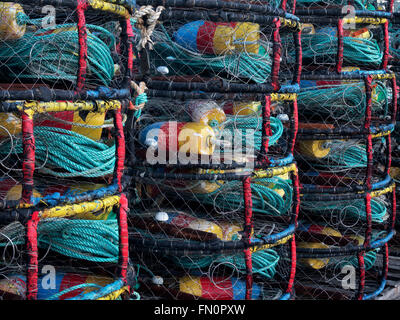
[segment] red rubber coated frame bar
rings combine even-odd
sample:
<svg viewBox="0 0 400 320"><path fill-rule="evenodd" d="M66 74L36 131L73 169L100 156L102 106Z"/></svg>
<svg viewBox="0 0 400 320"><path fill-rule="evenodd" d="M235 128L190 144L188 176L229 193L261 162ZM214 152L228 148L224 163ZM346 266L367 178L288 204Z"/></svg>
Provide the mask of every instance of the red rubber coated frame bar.
<svg viewBox="0 0 400 320"><path fill-rule="evenodd" d="M300 31L294 34L294 41L297 41L296 46L298 58L297 65L297 76L295 80L296 84L300 84L301 75L302 67L302 54L301 35L301 31Z"/></svg>
<svg viewBox="0 0 400 320"><path fill-rule="evenodd" d="M38 253L37 232L37 228L39 220L39 215L38 211L34 211L30 218L26 224L26 239L27 261L26 286L26 298L29 300L37 300L38 282Z"/></svg>
<svg viewBox="0 0 400 320"><path fill-rule="evenodd" d="M364 128L370 131L372 111L372 76L367 76L364 81L365 85L366 93L366 106L364 124ZM367 144L366 148L367 156L366 181L365 180L368 190L371 190L372 186L373 157L372 137L369 132L367 139Z"/></svg>
<svg viewBox="0 0 400 320"><path fill-rule="evenodd" d="M87 67L87 50L88 52L87 43L87 33L85 13L86 9L88 8L88 4L86 0L77 0L77 8L78 26L79 48L79 63L77 79L76 87L76 91L81 91L84 87L86 79Z"/></svg>
<svg viewBox="0 0 400 320"><path fill-rule="evenodd" d="M385 251L384 258L384 264L383 277L386 281L388 275L389 261L389 254L388 243L385 243L384 248L384 253Z"/></svg>
<svg viewBox="0 0 400 320"><path fill-rule="evenodd" d="M393 188L392 195L392 223L391 228L392 230L395 229L396 219L397 210L396 209L397 202L396 197L396 188Z"/></svg>
<svg viewBox="0 0 400 320"><path fill-rule="evenodd" d="M131 24L130 19L126 19L126 29L128 40L128 57L127 68L128 76L131 77L132 77L133 73L133 59L134 61L133 54L133 46L134 36L133 29Z"/></svg>
<svg viewBox="0 0 400 320"><path fill-rule="evenodd" d="M279 91L279 72L280 68L281 50L280 27L281 23L279 19L280 18L275 18L273 24L274 22L273 39L273 61L271 75L271 84L275 91Z"/></svg>
<svg viewBox="0 0 400 320"><path fill-rule="evenodd" d="M341 19L338 20L337 31L338 44L337 53L337 60L336 69L337 73L341 73L342 72L343 60L343 52L344 48L343 39L343 20Z"/></svg>
<svg viewBox="0 0 400 320"><path fill-rule="evenodd" d="M281 5L281 9L285 11L286 11L287 0L282 0Z"/></svg>
<svg viewBox="0 0 400 320"><path fill-rule="evenodd" d="M299 176L297 172L293 173L292 174L293 187L294 195L294 204L293 208L294 212L294 222L296 229L298 225L298 219L300 208L300 185Z"/></svg>
<svg viewBox="0 0 400 320"><path fill-rule="evenodd" d="M251 240L251 236L253 228L252 205L252 197L250 177L248 177L243 180L243 187L245 210L245 221L244 232L245 238L243 239L250 244ZM253 281L252 268L252 252L250 248L244 250L245 257L246 271L246 291L245 300L251 300L252 294Z"/></svg>
<svg viewBox="0 0 400 320"><path fill-rule="evenodd" d="M387 159L386 170L387 175L390 175L390 171L392 160L391 154L392 152L392 146L391 137L391 133L389 132L390 133L386 136L387 150L386 148L387 153L386 155Z"/></svg>
<svg viewBox="0 0 400 320"><path fill-rule="evenodd" d="M292 103L293 108L292 117L293 117L294 127L292 128L293 132L293 136L291 144L290 152L293 154L297 137L298 129L298 109L297 96Z"/></svg>
<svg viewBox="0 0 400 320"><path fill-rule="evenodd" d="M386 70L387 68L389 56L389 32L388 28L389 24L389 21L387 21L383 24L384 42L384 49L382 61L381 65L381 69Z"/></svg>
<svg viewBox="0 0 400 320"><path fill-rule="evenodd" d="M129 243L128 226L127 219L128 201L125 195L122 192L120 199L120 205L118 214L119 232L119 260L120 276L125 283L127 283L127 273L129 254Z"/></svg>
<svg viewBox="0 0 400 320"><path fill-rule="evenodd" d="M371 194L369 193L367 193L365 198L366 214L366 219L367 227L365 233L365 237L363 245L366 249L370 244L372 229L372 219L371 200Z"/></svg>
<svg viewBox="0 0 400 320"><path fill-rule="evenodd" d="M262 141L261 148L259 156L259 160L268 163L270 162L267 156L269 145L269 140L272 135L271 124L270 120L271 112L271 96L267 95L265 98L265 106L263 107L262 114L263 118L262 129Z"/></svg>
<svg viewBox="0 0 400 320"><path fill-rule="evenodd" d="M297 262L296 247L296 243L295 236L294 233L291 242L291 268L289 280L288 285L286 292L291 294L293 289L296 271Z"/></svg>
<svg viewBox="0 0 400 320"><path fill-rule="evenodd" d="M398 96L397 98L398 92L398 88L396 82L396 77L393 77L392 80L392 93L393 91L392 98L392 122L395 126L396 123L397 109L397 104Z"/></svg>
<svg viewBox="0 0 400 320"><path fill-rule="evenodd" d="M393 12L394 4L394 0L390 0L388 10L391 14Z"/></svg>
<svg viewBox="0 0 400 320"><path fill-rule="evenodd" d="M363 251L358 254L358 261L360 277L360 281L357 297L358 300L362 300L364 295L365 281L365 268L364 255L364 251Z"/></svg>
<svg viewBox="0 0 400 320"><path fill-rule="evenodd" d="M125 147L125 141L124 130L122 120L121 108L114 111L114 126L116 130L115 140L116 142L116 160L115 165L114 178L118 185L119 192L123 192L122 181L122 177L124 169L125 155L126 152Z"/></svg>
<svg viewBox="0 0 400 320"><path fill-rule="evenodd" d="M31 199L33 191L33 184L34 186L33 178L35 167L35 139L33 129L34 126L32 116L22 111L22 126L23 160L22 166L23 176L22 191L21 202L25 204L31 204Z"/></svg>

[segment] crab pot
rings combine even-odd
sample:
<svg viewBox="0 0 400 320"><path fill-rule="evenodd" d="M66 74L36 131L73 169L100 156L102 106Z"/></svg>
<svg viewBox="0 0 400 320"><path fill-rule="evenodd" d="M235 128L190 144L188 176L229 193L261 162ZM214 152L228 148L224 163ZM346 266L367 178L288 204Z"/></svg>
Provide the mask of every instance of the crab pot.
<svg viewBox="0 0 400 320"><path fill-rule="evenodd" d="M247 5L243 3L225 2L214 4L204 0L200 8L195 1L189 9L183 4L179 8L167 5L160 15L160 24L156 26L152 36L154 43L152 50L142 51L141 58L137 61L142 75L145 76L150 95L156 90L158 97L179 97L193 91L207 93L269 93L277 91L293 90L292 85L298 83L301 66L300 28L298 19L282 10L269 9L256 4L245 11L237 11L223 6ZM286 61L282 44L285 39L290 39L295 53L290 62ZM220 11L220 18L215 18L215 10ZM148 3L158 3L155 1L144 1ZM210 8L214 5L222 8Z"/></svg>
<svg viewBox="0 0 400 320"><path fill-rule="evenodd" d="M368 3L361 3L353 0L347 1L328 0L314 1L309 1L301 0L296 2L296 12L300 15L315 15L317 16L327 12L331 15L336 15L345 14L352 10L357 10L358 13L369 15L384 15L393 11L393 1L368 1Z"/></svg>
<svg viewBox="0 0 400 320"><path fill-rule="evenodd" d="M128 158L133 166L145 163L153 165L161 164L196 166L204 168L223 168L223 169L245 167L263 168L268 162L271 166L288 165L293 159L293 152L297 129L297 106L295 94L272 94L267 96L252 97L245 101L240 101L226 97L222 99L194 99L176 100L152 97L132 131L126 129Z"/></svg>
<svg viewBox="0 0 400 320"><path fill-rule="evenodd" d="M391 180L389 175L391 164L391 139L390 131L369 135L365 138L356 139L356 135L341 135L339 139L338 136L322 136L300 135L296 147L296 157L300 172L300 180L304 187L309 188L316 188L318 193L324 191L336 193L347 192L377 188Z"/></svg>
<svg viewBox="0 0 400 320"><path fill-rule="evenodd" d="M86 300L109 299L114 300L122 295L126 297L130 296L130 286L134 285L132 275L133 270L128 268L127 234L126 223L126 199L124 195L118 196L114 195L104 197L96 200L67 205L55 206L45 209L13 209L1 211L1 234L0 243L3 260L1 264L7 267L0 280L0 294L5 299L43 299L58 300L71 299Z"/></svg>
<svg viewBox="0 0 400 320"><path fill-rule="evenodd" d="M367 300L375 298L384 290L386 283L388 268L388 247L386 238L378 239L371 243L371 248L343 247L317 242L307 248L299 241L297 252L298 259L295 290L297 299L318 300L351 300L355 299L360 300Z"/></svg>
<svg viewBox="0 0 400 320"><path fill-rule="evenodd" d="M157 299L221 300L285 300L293 298L293 283L295 267L295 240L289 236L274 244L243 248L243 242L236 240L236 245L232 247L232 241L219 240L190 240L184 233L175 235L160 233L152 233L148 230L135 228L130 229L131 251L132 262L136 265L139 286L138 291L142 296ZM190 236L194 237L197 233L193 232ZM208 233L203 231L197 235Z"/></svg>
<svg viewBox="0 0 400 320"><path fill-rule="evenodd" d="M300 84L301 89L298 95L299 121L299 133L342 133L346 132L355 134L369 128L390 127L394 125L396 120L397 106L397 96L396 79L394 73L371 74L365 76L353 73L353 75L303 75Z"/></svg>
<svg viewBox="0 0 400 320"><path fill-rule="evenodd" d="M389 57L389 36L388 27L390 16L390 12L377 12L365 11L357 12L350 18L346 16L347 12L341 13L340 10L334 14L329 14L322 9L318 15L307 15L307 12L300 11L303 15L299 15L303 25L302 39L303 67L304 72L313 72L317 71L323 73L328 70L331 73L340 73L359 68L361 70L386 70ZM293 49L288 56L295 56Z"/></svg>

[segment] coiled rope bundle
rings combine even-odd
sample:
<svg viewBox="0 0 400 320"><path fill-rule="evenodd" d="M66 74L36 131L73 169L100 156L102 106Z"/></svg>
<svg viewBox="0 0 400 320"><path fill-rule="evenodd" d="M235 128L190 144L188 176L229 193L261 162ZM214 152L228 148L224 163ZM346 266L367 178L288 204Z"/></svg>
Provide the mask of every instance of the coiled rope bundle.
<svg viewBox="0 0 400 320"><path fill-rule="evenodd" d="M243 253L240 253L232 255L187 256L175 256L171 258L176 264L186 269L194 269L207 267L214 263L219 265L223 265L236 268L241 274L246 274L246 266ZM252 255L253 273L261 275L268 279L272 279L276 273L276 267L280 259L279 255L275 250L269 249L256 251Z"/></svg>
<svg viewBox="0 0 400 320"><path fill-rule="evenodd" d="M119 242L118 223L116 219L104 220L81 220L55 219L51 218L40 221L38 225L38 247L48 249L73 258L96 262L118 262ZM24 226L17 221L7 226L0 230L0 247L6 247L20 245L25 243L25 235Z"/></svg>
<svg viewBox="0 0 400 320"><path fill-rule="evenodd" d="M97 142L83 135L65 129L49 127L34 127L34 133L36 140L36 160L40 171L57 177L69 178L78 177L100 177L113 173L115 161L115 144L109 146L101 142ZM23 152L22 139L15 140L10 140L0 146L0 153L4 158L11 154L19 154Z"/></svg>
<svg viewBox="0 0 400 320"><path fill-rule="evenodd" d="M75 24L62 24L62 25L38 30L34 32L29 32L19 39L11 41L2 41L0 44L0 63L5 66L1 72L2 76L6 78L34 79L39 79L55 81L60 80L69 81L75 84L79 63L79 35ZM102 27L93 25L87 25L88 31L87 42L88 52L87 56L88 68L88 81L102 85L109 85L114 76L114 64L111 53L111 49L115 47L115 39L112 33ZM109 43L105 44L106 38Z"/></svg>
<svg viewBox="0 0 400 320"><path fill-rule="evenodd" d="M311 87L302 89L298 96L298 103L304 115L307 114L314 116L316 113L322 117L331 117L340 121L344 121L361 120L365 118L366 103L365 86L362 82L351 83L318 87ZM386 86L380 82L376 82L375 93L376 99L374 99L372 106L372 112L380 111L383 116L388 115L388 94Z"/></svg>
<svg viewBox="0 0 400 320"><path fill-rule="evenodd" d="M372 39L367 39L347 37L343 37L343 60L346 65L355 65L362 67L378 68L382 60L383 54L376 40ZM303 59L312 61L318 64L331 63L336 61L337 53L337 38L328 34L328 33L321 32L321 33L302 35L302 41ZM294 51L292 51L290 56L294 56Z"/></svg>
<svg viewBox="0 0 400 320"><path fill-rule="evenodd" d="M242 52L234 54L216 55L210 55L202 54L189 50L173 41L169 36L164 27L162 32L153 31L154 45L154 50L162 59L159 63L167 61L169 67L179 75L191 75L200 74L207 70L217 74L224 72L235 78L243 78L250 79L257 83L263 83L267 81L271 72L272 64L272 60L268 54L264 52L257 54L246 52Z"/></svg>

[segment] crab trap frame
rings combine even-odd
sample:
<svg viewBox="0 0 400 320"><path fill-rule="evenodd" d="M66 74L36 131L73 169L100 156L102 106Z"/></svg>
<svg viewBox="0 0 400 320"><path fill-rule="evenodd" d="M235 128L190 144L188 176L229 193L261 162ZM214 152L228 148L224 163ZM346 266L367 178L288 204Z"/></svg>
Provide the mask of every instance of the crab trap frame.
<svg viewBox="0 0 400 320"><path fill-rule="evenodd" d="M28 1L1 2L2 23L0 46L0 74L9 82L0 84L0 101L1 196L1 245L3 252L1 296L16 299L115 299L131 294L132 270L128 272L128 255L127 200L123 191L128 182L123 179L125 155L124 114L130 103L133 66L133 33L130 19L133 9L131 1L48 1L32 4ZM46 285L39 272L50 265L56 269L55 290ZM53 13L46 17L44 6Z"/></svg>
<svg viewBox="0 0 400 320"><path fill-rule="evenodd" d="M301 66L300 24L297 17L282 10L258 5L223 1L219 2L177 3L172 1L159 8L159 24L154 26L151 38L154 44L139 45L140 64L137 78L145 80L149 97L161 97L178 99L203 98L212 94L214 99L220 99L230 95L238 100L255 98L262 99L265 94L276 92L286 93L297 92ZM286 37L295 51L292 61L287 61L281 39ZM158 1L146 1L142 4L158 5ZM249 10L243 13L242 6L247 6Z"/></svg>

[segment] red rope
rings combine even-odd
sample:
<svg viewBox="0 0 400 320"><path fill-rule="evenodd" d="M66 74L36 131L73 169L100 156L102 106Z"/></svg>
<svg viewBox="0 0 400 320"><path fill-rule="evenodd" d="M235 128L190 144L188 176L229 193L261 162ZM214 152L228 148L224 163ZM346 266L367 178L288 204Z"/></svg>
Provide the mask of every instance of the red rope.
<svg viewBox="0 0 400 320"><path fill-rule="evenodd" d="M127 273L129 254L129 241L128 228L127 219L128 201L125 194L121 194L120 201L120 205L118 217L119 227L119 257L120 275L123 280L126 284L127 281Z"/></svg>
<svg viewBox="0 0 400 320"><path fill-rule="evenodd" d="M279 32L281 23L280 22L279 18L275 18L274 20L273 41L273 61L271 75L271 83L275 91L279 91L279 71L280 67L281 51L281 43L280 34Z"/></svg>
<svg viewBox="0 0 400 320"><path fill-rule="evenodd" d="M383 26L384 38L384 49L382 61L381 65L381 69L385 70L387 69L389 54L389 32L388 28L389 24L389 20L388 22L387 20Z"/></svg>
<svg viewBox="0 0 400 320"><path fill-rule="evenodd" d="M79 66L78 71L76 88L78 92L82 90L84 86L86 78L87 68L87 31L86 24L85 11L88 7L88 4L86 0L78 0L77 3L78 28L79 46Z"/></svg>
<svg viewBox="0 0 400 320"><path fill-rule="evenodd" d="M294 128L292 128L293 132L293 137L290 151L293 155L295 146L298 130L298 111L297 96L293 102L293 115L292 115L294 123Z"/></svg>
<svg viewBox="0 0 400 320"><path fill-rule="evenodd" d="M253 229L252 220L252 197L250 177L246 177L243 181L244 202L245 208L245 220L244 233L245 237L244 239L249 245L251 241L251 234ZM252 252L249 248L244 250L245 257L246 271L246 293L245 300L251 300L252 294L253 279L252 272Z"/></svg>
<svg viewBox="0 0 400 320"><path fill-rule="evenodd" d="M398 88L396 82L396 77L393 77L392 80L392 93L393 91L392 98L392 123L395 124L396 124L397 108L397 102Z"/></svg>
<svg viewBox="0 0 400 320"><path fill-rule="evenodd" d="M392 222L391 229L393 229L395 228L396 218L396 214L397 212L396 207L397 203L396 196L396 192L395 188L393 188L392 195Z"/></svg>
<svg viewBox="0 0 400 320"><path fill-rule="evenodd" d="M24 112L22 112L22 125L23 159L22 167L23 175L23 186L22 191L21 202L27 204L31 204L31 199L33 191L33 184L34 186L33 178L35 167L35 141L33 129L33 120L31 116Z"/></svg>
<svg viewBox="0 0 400 320"><path fill-rule="evenodd" d="M343 52L344 48L343 39L343 20L341 19L338 20L337 31L338 42L337 55L337 62L336 69L337 73L341 73L343 64Z"/></svg>
<svg viewBox="0 0 400 320"><path fill-rule="evenodd" d="M267 156L269 145L269 140L272 135L271 124L270 120L271 110L271 96L267 95L265 99L265 106L263 107L263 111L262 115L263 115L262 121L263 119L262 128L262 143L259 158L260 161L263 161L269 163L269 160Z"/></svg>
<svg viewBox="0 0 400 320"><path fill-rule="evenodd" d="M290 276L288 284L287 293L292 293L295 278L297 261L296 249L296 245L295 236L294 234L291 243L291 267Z"/></svg>
<svg viewBox="0 0 400 320"><path fill-rule="evenodd" d="M119 192L122 192L123 187L122 186L122 177L124 168L125 156L125 141L124 130L122 120L121 108L114 111L114 124L116 131L115 139L116 147L116 159L114 176L117 182L119 188Z"/></svg>
<svg viewBox="0 0 400 320"><path fill-rule="evenodd" d="M37 300L38 282L38 255L37 232L37 228L39 220L39 215L38 211L34 211L26 225L26 248L28 257L27 262L26 288L26 296L28 300Z"/></svg>
<svg viewBox="0 0 400 320"><path fill-rule="evenodd" d="M365 280L365 267L364 256L364 252L360 252L358 255L358 261L360 276L360 282L358 292L358 300L362 300L364 294Z"/></svg>

